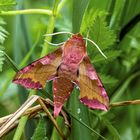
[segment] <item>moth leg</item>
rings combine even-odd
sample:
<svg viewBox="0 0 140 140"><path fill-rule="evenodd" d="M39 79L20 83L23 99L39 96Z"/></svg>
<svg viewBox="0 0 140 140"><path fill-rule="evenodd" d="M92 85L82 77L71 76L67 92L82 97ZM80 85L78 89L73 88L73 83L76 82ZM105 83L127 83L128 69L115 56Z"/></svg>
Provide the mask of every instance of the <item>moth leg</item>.
<svg viewBox="0 0 140 140"><path fill-rule="evenodd" d="M61 113L64 119L65 125L69 127L70 129L71 126L69 121L68 120L68 115L62 110L61 109Z"/></svg>

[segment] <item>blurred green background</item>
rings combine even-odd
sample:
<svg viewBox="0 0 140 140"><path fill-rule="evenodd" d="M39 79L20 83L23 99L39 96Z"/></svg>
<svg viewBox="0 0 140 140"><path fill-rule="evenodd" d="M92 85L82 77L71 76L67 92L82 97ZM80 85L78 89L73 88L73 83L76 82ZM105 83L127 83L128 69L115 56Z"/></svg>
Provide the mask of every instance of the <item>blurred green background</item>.
<svg viewBox="0 0 140 140"><path fill-rule="evenodd" d="M79 32L84 36L89 38L98 44L101 49L106 55L108 59L103 58L97 49L90 43L87 44L87 52L101 79L104 85L110 99L110 103L120 101L140 99L140 0L20 0L16 1L12 0L0 0L0 49L4 52L17 64L18 68L21 68L44 55L56 49L56 47L48 45L45 40L46 39L55 43L59 43L65 41L69 38L69 35L57 35L50 38L43 36L47 33L50 33L62 31L67 31L75 33ZM72 94L69 100L65 105L67 109L85 123L103 136L108 140L136 140L140 139L140 105L135 105L115 107L106 112L89 109L80 103L78 99L79 93L78 89L75 89ZM12 79L15 73L13 67L8 63L6 63L4 54L0 52L0 118L16 111L27 98L30 91L12 83ZM50 121L46 116L43 120L41 116L40 119L33 119L27 122L24 133L21 138L23 140L60 140L61 138ZM73 118L71 118L71 131L68 135L67 139L72 140L100 140L102 138L92 132ZM20 14L14 10L22 10L24 9L46 9L52 11L52 15L34 13ZM15 128L2 138L2 140L10 140L13 138L16 128ZM61 127L66 129L63 121L61 117L56 120ZM51 83L50 81L46 86L46 91L52 94ZM47 95L42 95L42 93L38 92L39 96L47 97ZM14 11L11 16L9 11ZM4 11L6 15L2 15ZM39 137L40 134L43 137Z"/></svg>

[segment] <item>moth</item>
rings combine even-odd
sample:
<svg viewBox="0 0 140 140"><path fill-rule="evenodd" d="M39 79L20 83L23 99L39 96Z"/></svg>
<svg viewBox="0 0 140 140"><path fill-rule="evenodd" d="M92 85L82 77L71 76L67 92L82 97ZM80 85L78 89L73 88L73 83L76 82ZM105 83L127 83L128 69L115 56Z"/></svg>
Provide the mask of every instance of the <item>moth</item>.
<svg viewBox="0 0 140 140"><path fill-rule="evenodd" d="M72 35L70 39L69 39L60 47L53 52L35 61L22 69L16 74L14 79L13 80L14 83L19 84L26 88L35 89L41 89L45 87L46 81L48 81L52 80L53 82L53 87L54 109L54 115L57 116L61 110L62 107L65 102L69 97L71 93L74 88L74 86L78 86L80 91L80 101L87 106L92 109L108 110L109 106L109 100L106 92L101 81L96 72L95 68L93 67L87 54L86 47L84 40L84 38L78 33L73 35Z"/></svg>

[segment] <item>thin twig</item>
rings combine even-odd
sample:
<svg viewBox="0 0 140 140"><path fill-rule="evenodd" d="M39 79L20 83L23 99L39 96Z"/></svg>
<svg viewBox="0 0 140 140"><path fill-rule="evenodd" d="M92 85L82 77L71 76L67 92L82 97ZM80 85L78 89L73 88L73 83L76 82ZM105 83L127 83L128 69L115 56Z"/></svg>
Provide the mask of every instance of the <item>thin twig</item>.
<svg viewBox="0 0 140 140"><path fill-rule="evenodd" d="M9 133L11 131L16 127L17 127L17 126L19 123L19 121L15 121L12 125L11 123L11 126L8 127L2 136L2 137Z"/></svg>
<svg viewBox="0 0 140 140"><path fill-rule="evenodd" d="M39 98L43 103L44 101L43 105L44 104L42 107L40 105L37 105L26 110L20 117L23 116L27 115L31 117L29 118L35 117L38 112L38 111L42 110L42 108L45 110L46 113L46 106L45 104L49 105L53 106L53 102L48 99ZM136 100L133 100L118 102L110 104L110 108L116 107L129 105L140 104L140 99ZM13 114L11 114L4 117L0 118L0 127L1 125L0 129L3 125L4 126L8 123L5 123L13 117L15 113ZM15 120L4 132L2 136L9 132L10 131L18 125L19 121L17 120ZM75 118L75 116L74 116L70 113L69 113L71 116ZM53 119L55 122L54 118L53 118L51 114L49 114ZM20 112L23 108L21 110L21 108L17 111ZM64 115L61 110L61 112L63 115L64 118ZM57 125L55 121L56 127L57 126L58 127ZM58 130L60 128L56 129ZM29 103L29 98L28 101ZM49 111L48 113L50 113ZM26 102L27 104L27 101ZM81 121L80 122L81 124Z"/></svg>
<svg viewBox="0 0 140 140"><path fill-rule="evenodd" d="M28 116L32 116L33 114L33 116L39 112L39 111L43 110L41 106L40 105L36 105L36 106L28 108L20 117L27 115ZM7 121L7 120L13 116L13 114L10 114L6 116L0 118L0 126L3 126L1 125ZM69 123L67 114L62 110L61 109L61 113L64 119L66 125L70 127L70 123ZM53 107L53 102L49 99L47 99L41 98L45 104L50 105L48 106Z"/></svg>
<svg viewBox="0 0 140 140"><path fill-rule="evenodd" d="M132 100L119 102L114 103L110 104L111 109L113 107L125 106L129 105L133 105L140 104L140 99L136 100Z"/></svg>
<svg viewBox="0 0 140 140"><path fill-rule="evenodd" d="M40 105L36 105L36 106L29 108L21 115L21 119L23 116L30 116L28 117L29 119L35 117L39 111L43 110L41 106ZM13 129L19 124L19 120L17 120L11 124L11 126L7 128L2 136L6 135L7 133ZM5 116L1 118L0 119L0 126L4 125L2 124L6 125L4 123L8 120L14 115L12 114ZM64 118L65 122L65 123L69 128L70 126L70 125L67 118L68 117L66 113L62 110L61 109L61 113ZM47 104L52 105L49 107L53 106L53 102L48 99L45 99L41 98L45 103L45 104L49 105Z"/></svg>
<svg viewBox="0 0 140 140"><path fill-rule="evenodd" d="M56 128L58 132L62 138L64 140L65 140L65 137L63 133L57 124L56 120L54 118L47 108L43 101L42 102L41 98L38 98L38 101L39 103L42 107L52 122Z"/></svg>
<svg viewBox="0 0 140 140"><path fill-rule="evenodd" d="M19 120L16 121L7 129L3 135L3 136L10 132L11 131L16 127L17 127L18 123L19 125ZM30 114L29 119L33 118L36 119L34 118L39 118L41 116L38 115L37 117L37 113L39 112L32 112L34 113ZM39 106L40 106L40 105L39 104ZM45 113L45 115L46 115L46 114Z"/></svg>
<svg viewBox="0 0 140 140"><path fill-rule="evenodd" d="M6 120L6 121L0 128L0 138L5 132L17 119L30 107L39 97L34 95L35 96L31 96L18 110L14 113L13 114L10 118Z"/></svg>
<svg viewBox="0 0 140 140"><path fill-rule="evenodd" d="M62 109L60 113L61 113L64 119L65 124L69 127L71 127L69 121L68 120L68 116L66 112ZM50 104L48 105L54 106L53 102L49 99L45 99L41 97L41 101L42 99L45 104Z"/></svg>
<svg viewBox="0 0 140 140"><path fill-rule="evenodd" d="M36 105L36 106L30 108L25 111L25 114L24 112L22 116L27 115L31 115L40 111L41 109L42 111L42 107L40 105ZM3 123L13 115L14 114L11 114L0 118L0 127L2 123Z"/></svg>
<svg viewBox="0 0 140 140"><path fill-rule="evenodd" d="M21 137L25 126L29 116L28 115L24 115L26 116L21 117L19 121L19 123L14 135L13 140L20 140ZM34 94L36 94L36 90L31 90L29 93L28 100L30 101L26 104L23 105L26 105L22 107L24 108L24 112L23 111L23 109L21 110L23 113L36 101L36 100L40 97ZM20 117L22 115L21 113ZM30 99L31 97L31 101ZM25 109L26 106L26 110ZM18 114L20 113L16 112L18 113ZM17 114L16 115L18 116Z"/></svg>

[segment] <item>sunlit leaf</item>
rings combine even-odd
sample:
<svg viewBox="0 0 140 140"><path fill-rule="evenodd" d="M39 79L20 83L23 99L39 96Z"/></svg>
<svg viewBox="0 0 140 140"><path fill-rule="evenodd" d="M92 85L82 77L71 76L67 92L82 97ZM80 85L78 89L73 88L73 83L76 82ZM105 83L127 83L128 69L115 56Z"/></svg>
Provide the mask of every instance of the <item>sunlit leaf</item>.
<svg viewBox="0 0 140 140"><path fill-rule="evenodd" d="M6 10L10 10L14 8L13 7L16 5L16 1L14 0L0 0L0 11Z"/></svg>
<svg viewBox="0 0 140 140"><path fill-rule="evenodd" d="M4 51L3 43L4 43L6 36L7 38L8 32L4 29L3 25L5 25L6 24L4 20L0 17L0 71L2 71L2 67L4 63L4 59L5 60L3 51Z"/></svg>

